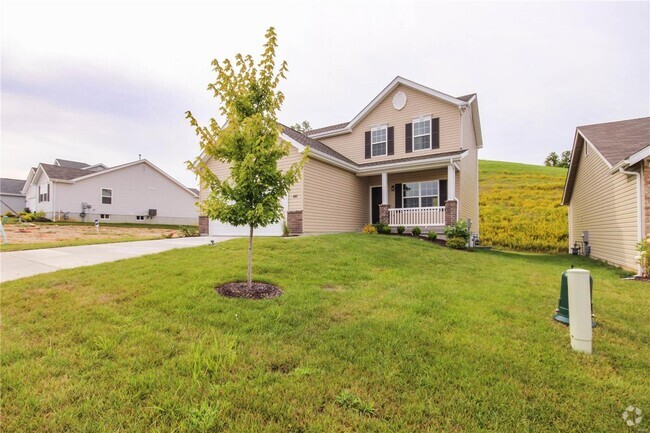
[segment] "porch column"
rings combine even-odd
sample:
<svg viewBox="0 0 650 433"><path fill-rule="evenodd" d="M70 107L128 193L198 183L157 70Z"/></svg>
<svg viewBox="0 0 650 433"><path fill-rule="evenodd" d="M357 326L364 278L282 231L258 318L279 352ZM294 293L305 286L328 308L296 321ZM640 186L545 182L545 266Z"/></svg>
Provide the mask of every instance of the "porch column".
<svg viewBox="0 0 650 433"><path fill-rule="evenodd" d="M455 182L456 178L455 173L455 168L453 164L449 164L447 168L448 168L447 190L447 196L448 200L456 200L456 191Z"/></svg>
<svg viewBox="0 0 650 433"><path fill-rule="evenodd" d="M379 217L380 223L385 224L389 224L389 216L388 207L389 209L388 200L388 183L387 172L381 172L382 192L382 198L381 203L379 206Z"/></svg>
<svg viewBox="0 0 650 433"><path fill-rule="evenodd" d="M455 177L455 168L452 162L448 166L447 191L447 201L443 204L445 207L445 225L449 226L455 224L458 218L458 205L456 196Z"/></svg>

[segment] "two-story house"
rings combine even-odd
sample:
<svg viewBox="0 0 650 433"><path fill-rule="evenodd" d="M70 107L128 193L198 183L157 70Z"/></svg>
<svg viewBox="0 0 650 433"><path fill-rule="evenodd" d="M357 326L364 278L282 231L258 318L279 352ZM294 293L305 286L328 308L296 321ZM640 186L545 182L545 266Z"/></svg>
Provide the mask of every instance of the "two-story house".
<svg viewBox="0 0 650 433"><path fill-rule="evenodd" d="M291 234L304 234L359 231L367 223L383 222L391 226L419 227L426 231L439 231L460 219L471 219L472 233L478 233L478 149L483 147L477 98L475 94L453 97L398 76L351 121L301 133L284 126L280 138L292 144L290 155L279 162L279 168L285 168L298 159L305 148L309 147L308 160L304 167L301 179L283 200L287 224ZM212 235L247 235L247 227L236 227L199 217L200 232ZM229 167L219 161L207 160L208 166L220 179L229 177ZM257 235L281 235L282 222L256 231ZM210 192L203 189L199 197L204 200Z"/></svg>

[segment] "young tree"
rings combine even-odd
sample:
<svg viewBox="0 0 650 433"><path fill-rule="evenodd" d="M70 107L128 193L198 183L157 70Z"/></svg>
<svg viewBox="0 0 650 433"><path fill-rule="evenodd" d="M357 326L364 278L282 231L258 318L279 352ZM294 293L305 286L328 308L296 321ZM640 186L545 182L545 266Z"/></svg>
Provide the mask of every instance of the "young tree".
<svg viewBox="0 0 650 433"><path fill-rule="evenodd" d="M280 127L277 122L276 114L284 99L284 95L277 89L280 79L286 79L287 63L283 62L276 71L275 52L278 45L275 31L273 26L266 31L266 41L261 58L256 65L251 55L236 54L234 65L228 58L221 63L216 60L211 61L217 76L207 87L220 102L220 112L228 122L221 128L215 119L211 118L208 126L201 126L189 110L186 115L200 140L200 148L206 159L200 155L193 161L187 161L187 167L199 177L203 187L209 188L209 197L199 204L203 212L211 219L216 219L232 225L249 227L248 260L248 289L252 290L252 257L254 229L278 222L284 216L280 200L287 195L291 186L299 179L306 156L306 151L301 160L284 172L278 169L277 161L289 154L290 144L280 139ZM230 176L227 180L218 178L206 165L207 156L230 166Z"/></svg>

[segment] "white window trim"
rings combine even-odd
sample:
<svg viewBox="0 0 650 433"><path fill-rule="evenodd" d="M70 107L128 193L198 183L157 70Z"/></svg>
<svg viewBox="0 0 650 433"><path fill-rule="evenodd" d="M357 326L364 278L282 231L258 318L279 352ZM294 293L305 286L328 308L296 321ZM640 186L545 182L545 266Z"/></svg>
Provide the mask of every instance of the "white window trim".
<svg viewBox="0 0 650 433"><path fill-rule="evenodd" d="M431 150L432 148L432 135L431 137L432 127L431 116L421 116L412 120L413 129L412 136L412 148L413 152ZM429 126L430 126L428 134L421 134L416 137L420 137L428 135L429 137L429 148L415 149L415 140L416 136L415 131L415 123L426 122L424 121L429 121Z"/></svg>
<svg viewBox="0 0 650 433"><path fill-rule="evenodd" d="M106 188L102 187L101 189L100 187L100 203L103 205L112 205L113 193L113 189L111 188ZM111 193L110 197L111 201L111 203L104 203L103 200L104 196L103 194L103 190L109 190Z"/></svg>
<svg viewBox="0 0 650 433"><path fill-rule="evenodd" d="M424 208L433 207L441 207L440 202L440 179L434 180L429 180L413 182L402 182L402 209L414 209L423 208L422 203L421 187L419 187L419 195L417 196L419 206L414 208L414 207L407 208L405 205L405 199L412 199L416 197L406 197L404 193L404 185L411 183L415 183L420 184L428 182L436 182L438 187L438 193L432 196L427 195L423 197L436 197L438 202L438 206L425 206Z"/></svg>
<svg viewBox="0 0 650 433"><path fill-rule="evenodd" d="M370 142L371 150L371 158L378 157L387 156L388 154L388 128L387 124L382 124L384 125L379 125L371 128L371 138ZM373 143L372 138L372 133L376 131L383 130L381 129L385 130L385 132L386 140ZM377 144L380 143L385 143L385 153L383 154L377 154L376 156L373 152L373 148L374 150L373 144Z"/></svg>

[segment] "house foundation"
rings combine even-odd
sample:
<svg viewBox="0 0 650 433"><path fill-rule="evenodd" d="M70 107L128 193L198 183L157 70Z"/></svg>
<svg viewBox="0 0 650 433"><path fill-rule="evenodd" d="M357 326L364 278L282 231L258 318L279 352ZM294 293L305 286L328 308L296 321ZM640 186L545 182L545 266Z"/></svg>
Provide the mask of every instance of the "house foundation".
<svg viewBox="0 0 650 433"><path fill-rule="evenodd" d="M389 205L387 204L380 204L379 207L379 222L382 224L387 225L390 223L389 218Z"/></svg>
<svg viewBox="0 0 650 433"><path fill-rule="evenodd" d="M202 236L207 236L209 233L209 221L207 216L199 216L199 234Z"/></svg>
<svg viewBox="0 0 650 433"><path fill-rule="evenodd" d="M453 199L445 201L445 225L447 226L454 225L457 221L457 209L458 205L457 200Z"/></svg>
<svg viewBox="0 0 650 433"><path fill-rule="evenodd" d="M301 235L303 232L303 211L302 210L298 211L287 211L287 224L290 235Z"/></svg>

